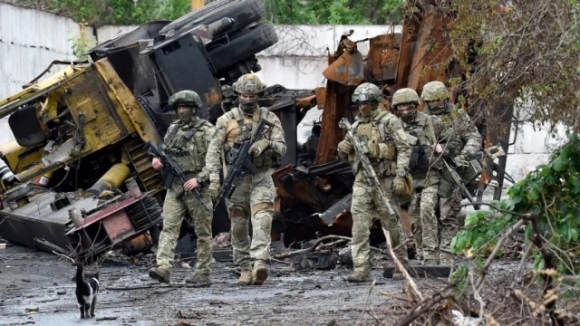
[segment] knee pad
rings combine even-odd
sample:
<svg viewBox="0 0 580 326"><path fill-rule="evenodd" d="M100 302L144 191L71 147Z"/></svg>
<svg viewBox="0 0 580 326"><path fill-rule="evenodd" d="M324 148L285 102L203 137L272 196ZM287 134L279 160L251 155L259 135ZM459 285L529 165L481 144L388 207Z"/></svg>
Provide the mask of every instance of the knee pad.
<svg viewBox="0 0 580 326"><path fill-rule="evenodd" d="M259 203L252 207L252 216L256 216L259 212L264 211L269 212L267 213L273 214L274 210L274 204L272 203Z"/></svg>
<svg viewBox="0 0 580 326"><path fill-rule="evenodd" d="M240 218L246 218L248 217L247 213L242 206L233 205L229 210L229 214L231 219Z"/></svg>

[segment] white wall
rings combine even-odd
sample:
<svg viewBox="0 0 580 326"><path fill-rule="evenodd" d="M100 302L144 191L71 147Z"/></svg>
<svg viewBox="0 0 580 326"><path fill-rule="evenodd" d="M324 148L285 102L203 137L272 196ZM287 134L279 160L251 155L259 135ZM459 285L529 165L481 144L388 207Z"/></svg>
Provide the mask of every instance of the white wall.
<svg viewBox="0 0 580 326"><path fill-rule="evenodd" d="M0 81L0 99L20 90L21 86L35 77L55 59L73 59L72 43L69 39L80 36L80 26L71 20L40 11L20 8L0 2ZM258 54L262 70L257 73L267 85L280 84L288 88L306 89L324 86L326 81L321 73L327 65L327 47L332 53L336 48L341 35L353 30L352 40L361 40L392 31L401 32L401 26L339 26L323 25L317 26L295 25L277 25L279 42L274 46ZM561 142L561 138L553 139L545 132L534 131L532 125L526 124L519 127L518 136L514 145L510 146L507 171L516 178L520 178L537 165L547 161L549 154L555 145ZM116 37L138 26L103 26L96 31L97 39L100 43ZM299 133L301 139L307 131L312 120L318 119L320 111L313 109L308 114ZM13 139L5 121L0 121L0 145ZM368 51L368 41L357 45L364 56ZM563 128L560 128L559 138L563 136Z"/></svg>
<svg viewBox="0 0 580 326"><path fill-rule="evenodd" d="M10 4L0 2L0 98L4 98L21 90L23 85L29 82L41 73L54 60L75 59L70 39L80 36L80 26L71 19L60 17L46 12L18 7ZM0 124L0 144L14 140L6 119L1 119Z"/></svg>

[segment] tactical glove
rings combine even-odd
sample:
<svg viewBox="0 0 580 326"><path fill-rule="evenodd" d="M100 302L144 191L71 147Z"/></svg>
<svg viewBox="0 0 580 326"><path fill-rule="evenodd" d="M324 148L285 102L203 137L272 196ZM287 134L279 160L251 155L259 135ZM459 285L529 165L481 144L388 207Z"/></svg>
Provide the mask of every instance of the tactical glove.
<svg viewBox="0 0 580 326"><path fill-rule="evenodd" d="M344 154L348 154L347 155L353 152L354 148L354 147L351 143L346 140L342 140L344 141L339 142L338 147L338 151Z"/></svg>
<svg viewBox="0 0 580 326"><path fill-rule="evenodd" d="M260 139L262 140L259 140L250 146L249 150L249 154L251 154L256 158L260 156L269 146L269 141L265 139Z"/></svg>
<svg viewBox="0 0 580 326"><path fill-rule="evenodd" d="M213 202L215 203L217 200L219 196L220 188L221 188L219 182L213 181L215 182L210 182L210 184L208 190L209 193Z"/></svg>
<svg viewBox="0 0 580 326"><path fill-rule="evenodd" d="M396 176L393 181L393 192L398 195L400 195L404 194L405 190L406 182L405 184L405 179L404 177Z"/></svg>
<svg viewBox="0 0 580 326"><path fill-rule="evenodd" d="M467 165L468 163L468 162L464 155L459 155L454 158L455 163L460 166Z"/></svg>

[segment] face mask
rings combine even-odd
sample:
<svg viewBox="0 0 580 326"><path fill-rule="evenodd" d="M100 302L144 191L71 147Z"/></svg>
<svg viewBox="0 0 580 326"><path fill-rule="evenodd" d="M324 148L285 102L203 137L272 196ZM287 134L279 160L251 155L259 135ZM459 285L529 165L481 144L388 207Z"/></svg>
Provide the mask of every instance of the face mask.
<svg viewBox="0 0 580 326"><path fill-rule="evenodd" d="M445 101L438 101L434 102L430 102L425 104L428 106L429 110L432 114L440 114L444 112L445 110Z"/></svg>
<svg viewBox="0 0 580 326"><path fill-rule="evenodd" d="M369 117L372 113L372 112L378 108L378 104L377 103L367 102L363 104L359 104L359 110L362 116L365 117Z"/></svg>
<svg viewBox="0 0 580 326"><path fill-rule="evenodd" d="M181 109L184 107L179 107L177 111L177 114L179 118L179 120L185 123L192 121L195 118L196 114L196 110L188 106L186 110Z"/></svg>
<svg viewBox="0 0 580 326"><path fill-rule="evenodd" d="M409 107L403 114L397 107L397 115L402 121L406 123L410 123L415 119L417 111L413 106L406 106Z"/></svg>
<svg viewBox="0 0 580 326"><path fill-rule="evenodd" d="M257 97L251 99L243 98L240 95L240 107L243 112L249 114L253 113L258 107Z"/></svg>

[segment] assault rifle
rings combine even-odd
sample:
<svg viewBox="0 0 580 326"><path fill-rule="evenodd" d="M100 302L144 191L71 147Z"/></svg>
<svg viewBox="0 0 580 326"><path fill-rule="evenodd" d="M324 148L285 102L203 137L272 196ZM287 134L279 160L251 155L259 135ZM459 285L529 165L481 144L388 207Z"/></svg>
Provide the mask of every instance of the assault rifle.
<svg viewBox="0 0 580 326"><path fill-rule="evenodd" d="M187 183L188 179L184 171L169 157L162 152L152 141L147 141L146 147L151 155L159 158L162 160L163 168L166 171L164 179L164 185L166 189L171 189L171 188L176 177L179 177L183 183ZM211 211L205 204L202 199L202 196L200 190L201 184L197 187L191 191L194 195L202 205L206 211L211 212ZM177 193L177 199L181 198L184 194L184 190Z"/></svg>
<svg viewBox="0 0 580 326"><path fill-rule="evenodd" d="M227 154L234 159L227 174L224 178L222 186L217 200L214 204L214 211L223 199L229 199L232 195L236 187L234 182L241 174L244 168L248 170L253 175L257 174L259 171L251 161L248 151L252 144L255 143L263 132L265 126L275 127L272 123L264 119L261 119L251 139L234 145Z"/></svg>
<svg viewBox="0 0 580 326"><path fill-rule="evenodd" d="M374 170L367 155L369 152L366 144L362 144L360 140L353 135L352 130L352 126L346 118L342 118L339 123L339 127L345 130L346 136L350 141L353 145L357 158L360 162L363 168L363 173L365 178L370 186L375 186L379 193L380 198L382 199L385 205L388 210L389 214L394 215L395 213L392 207L387 199L382 187Z"/></svg>
<svg viewBox="0 0 580 326"><path fill-rule="evenodd" d="M457 164L452 158L451 160L454 166L452 166L448 163L446 159L442 159L443 163L444 163L445 167L442 171L443 175L450 181L459 189L461 189L471 203L474 203L475 201L468 189L466 188L465 184L460 176L456 170Z"/></svg>

